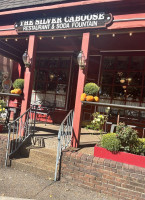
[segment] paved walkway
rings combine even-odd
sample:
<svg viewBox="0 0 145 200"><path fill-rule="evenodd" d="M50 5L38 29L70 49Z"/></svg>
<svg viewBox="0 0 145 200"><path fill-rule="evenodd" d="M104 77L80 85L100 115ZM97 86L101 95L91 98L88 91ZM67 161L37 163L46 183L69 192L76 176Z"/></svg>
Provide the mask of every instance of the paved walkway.
<svg viewBox="0 0 145 200"><path fill-rule="evenodd" d="M19 171L9 168L0 168L0 200L24 200L24 199L47 200L51 199L54 200L87 200L85 199L92 200L116 200L108 197L102 196L94 191L93 191L79 187L76 186L67 182L63 182L59 181L58 182L54 182L51 180L46 180L21 171ZM17 198L24 198L22 199L15 199ZM12 198L6 198L8 197L14 197Z"/></svg>
<svg viewBox="0 0 145 200"><path fill-rule="evenodd" d="M11 197L6 197L0 196L0 200L32 200L34 199L29 199L19 198L13 197L15 198Z"/></svg>

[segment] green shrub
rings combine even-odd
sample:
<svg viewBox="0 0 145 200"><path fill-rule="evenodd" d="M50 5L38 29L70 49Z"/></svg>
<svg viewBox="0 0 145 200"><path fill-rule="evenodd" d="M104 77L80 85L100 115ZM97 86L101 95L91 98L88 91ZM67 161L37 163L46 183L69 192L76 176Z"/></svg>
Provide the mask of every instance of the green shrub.
<svg viewBox="0 0 145 200"><path fill-rule="evenodd" d="M102 136L101 144L101 147L105 148L110 151L113 152L118 152L120 149L120 142L118 138L117 138L115 133L109 133Z"/></svg>
<svg viewBox="0 0 145 200"><path fill-rule="evenodd" d="M132 153L136 152L135 151L135 150L139 144L138 139L138 134L137 134L138 132L132 128L128 126L124 126L126 125L123 123L121 123L117 126L116 131L116 135L119 140L120 140L121 144L121 150L124 151Z"/></svg>
<svg viewBox="0 0 145 200"><path fill-rule="evenodd" d="M15 89L19 89L23 90L24 84L24 79L16 79L13 84L13 88Z"/></svg>
<svg viewBox="0 0 145 200"><path fill-rule="evenodd" d="M138 154L141 155L139 154L144 155L145 153L145 138L139 138L138 141L136 148L134 149L134 153L137 154Z"/></svg>
<svg viewBox="0 0 145 200"><path fill-rule="evenodd" d="M99 88L97 84L93 83L87 83L84 88L84 92L88 95L96 96L99 90Z"/></svg>
<svg viewBox="0 0 145 200"><path fill-rule="evenodd" d="M142 142L145 147L145 138L139 138L138 140Z"/></svg>

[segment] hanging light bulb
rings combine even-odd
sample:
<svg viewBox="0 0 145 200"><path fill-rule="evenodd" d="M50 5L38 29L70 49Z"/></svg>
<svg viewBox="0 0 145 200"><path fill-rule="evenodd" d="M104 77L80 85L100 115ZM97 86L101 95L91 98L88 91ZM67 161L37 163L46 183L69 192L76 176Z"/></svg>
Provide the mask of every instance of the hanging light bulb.
<svg viewBox="0 0 145 200"><path fill-rule="evenodd" d="M101 36L98 34L95 36L98 38Z"/></svg>
<svg viewBox="0 0 145 200"><path fill-rule="evenodd" d="M125 84L123 87L122 85L123 89L127 89L126 88Z"/></svg>
<svg viewBox="0 0 145 200"><path fill-rule="evenodd" d="M15 41L18 41L17 37L16 39L15 37Z"/></svg>
<svg viewBox="0 0 145 200"><path fill-rule="evenodd" d="M6 37L5 41L7 42L8 40Z"/></svg>
<svg viewBox="0 0 145 200"><path fill-rule="evenodd" d="M64 36L64 40L65 39L68 37Z"/></svg>
<svg viewBox="0 0 145 200"><path fill-rule="evenodd" d="M121 79L120 82L121 83L125 83L125 79Z"/></svg>
<svg viewBox="0 0 145 200"><path fill-rule="evenodd" d="M132 81L132 78L129 78L127 79L129 83L130 82Z"/></svg>
<svg viewBox="0 0 145 200"><path fill-rule="evenodd" d="M129 36L132 36L133 33L131 32L130 31Z"/></svg>
<svg viewBox="0 0 145 200"><path fill-rule="evenodd" d="M54 37L54 36L52 36L51 38L53 41Z"/></svg>

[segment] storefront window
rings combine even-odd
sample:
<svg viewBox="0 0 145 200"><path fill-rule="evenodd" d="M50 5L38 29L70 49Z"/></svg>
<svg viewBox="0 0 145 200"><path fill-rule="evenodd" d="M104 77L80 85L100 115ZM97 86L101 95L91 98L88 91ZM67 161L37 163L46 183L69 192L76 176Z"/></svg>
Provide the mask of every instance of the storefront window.
<svg viewBox="0 0 145 200"><path fill-rule="evenodd" d="M0 92L7 93L9 93L12 85L11 77L13 65L13 61L12 60L1 55L0 56Z"/></svg>
<svg viewBox="0 0 145 200"><path fill-rule="evenodd" d="M69 87L70 72L71 66L71 56L53 57L46 56L42 56L37 58L36 70L35 75L35 80L33 93L31 103L32 103L39 100L44 100L44 99L52 103L54 102L56 103L56 107L62 109L66 109L66 104Z"/></svg>
<svg viewBox="0 0 145 200"><path fill-rule="evenodd" d="M126 101L124 102L130 101L134 102L135 101L139 101L140 103L145 101L143 92L145 84L144 77L144 67L145 57L141 56L135 57L121 56L111 57L105 56L107 57L104 57L103 65L101 82L100 84L102 89L100 94L101 98L106 98L110 99L110 103L111 103L113 99L118 99ZM113 60L114 62L114 68L109 68L108 63L112 63Z"/></svg>
<svg viewBox="0 0 145 200"><path fill-rule="evenodd" d="M113 56L115 57L109 56L105 56L103 60L102 67L102 73L100 85L101 87L100 97L100 101L105 102L114 103L122 105L141 106L143 106L145 101L145 57L143 56Z"/></svg>

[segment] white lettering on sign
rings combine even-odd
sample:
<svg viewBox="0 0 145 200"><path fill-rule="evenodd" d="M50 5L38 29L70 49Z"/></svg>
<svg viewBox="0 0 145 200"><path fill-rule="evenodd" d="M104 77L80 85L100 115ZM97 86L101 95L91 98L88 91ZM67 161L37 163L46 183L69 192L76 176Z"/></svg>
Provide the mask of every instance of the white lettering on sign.
<svg viewBox="0 0 145 200"><path fill-rule="evenodd" d="M23 20L18 23L15 24L15 27L17 31L33 31L50 30L48 31L55 30L72 29L83 28L102 27L106 27L106 24L109 24L112 20L112 15L110 14L106 14L103 12L99 12L101 13L93 13L78 15L73 16L55 17L51 17L38 19L32 20L34 19L28 20Z"/></svg>

